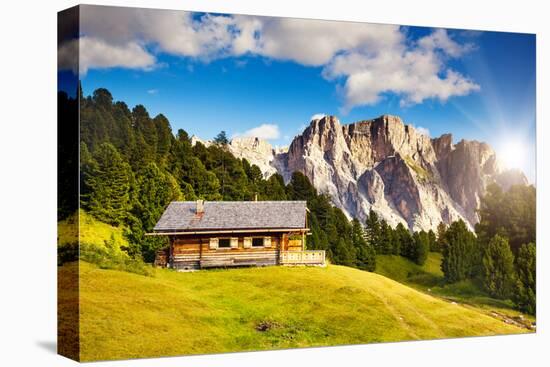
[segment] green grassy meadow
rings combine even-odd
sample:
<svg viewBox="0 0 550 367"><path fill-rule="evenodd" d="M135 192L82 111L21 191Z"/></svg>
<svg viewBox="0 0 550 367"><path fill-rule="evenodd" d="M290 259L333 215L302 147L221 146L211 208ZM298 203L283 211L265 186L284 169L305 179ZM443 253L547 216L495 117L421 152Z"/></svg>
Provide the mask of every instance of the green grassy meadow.
<svg viewBox="0 0 550 367"><path fill-rule="evenodd" d="M124 236L124 228L113 226L102 222L96 219L85 211L80 209L79 214L80 226L74 225L77 220L77 215L72 215L66 219L58 223L58 243L60 246L73 243L84 243L104 248L106 242L113 241L118 247L123 246L128 246L128 242Z"/></svg>
<svg viewBox="0 0 550 367"><path fill-rule="evenodd" d="M467 280L451 284L445 284L443 272L440 267L442 256L440 253L430 252L426 261L422 266L418 265L404 257L392 255L377 255L377 264L375 272L421 291L449 301L453 301L469 307L473 307L482 312L489 314L496 312L503 317L516 318L520 316L530 321L535 321L534 316L523 314L513 308L515 307L510 300L499 300L491 297L483 290L481 286L476 284L471 280Z"/></svg>
<svg viewBox="0 0 550 367"><path fill-rule="evenodd" d="M88 263L80 262L80 331L81 345L80 356L82 361L135 358L318 346L504 334L524 333L529 330L508 324L471 307L455 304L404 285L381 275L341 266L330 265L325 268L301 267L276 267L209 270L189 273L178 273L170 270L156 269L153 276L144 276L121 271L103 269ZM59 268L61 280L76 267L77 263L69 263ZM68 285L60 284L60 292L67 290Z"/></svg>

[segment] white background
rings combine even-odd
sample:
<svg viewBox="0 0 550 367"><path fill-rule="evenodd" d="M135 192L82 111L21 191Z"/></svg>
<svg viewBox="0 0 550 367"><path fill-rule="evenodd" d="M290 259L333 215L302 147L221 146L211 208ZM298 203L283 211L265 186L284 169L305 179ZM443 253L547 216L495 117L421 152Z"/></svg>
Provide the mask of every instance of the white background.
<svg viewBox="0 0 550 367"><path fill-rule="evenodd" d="M76 4L72 1L24 1L13 0L2 2L0 14L0 209L0 366L67 366L76 363L55 354L56 324L56 12ZM549 160L548 137L548 79L550 64L548 10L544 9L545 1L472 1L468 0L438 1L363 1L340 0L328 2L297 0L165 1L94 1L98 4L134 6L341 20L537 33L537 135L538 237L538 331L536 335L492 337L279 351L154 359L100 363L106 366L212 366L336 365L477 366L549 365L550 361L549 302L548 283L550 259L547 212L548 188L544 166Z"/></svg>

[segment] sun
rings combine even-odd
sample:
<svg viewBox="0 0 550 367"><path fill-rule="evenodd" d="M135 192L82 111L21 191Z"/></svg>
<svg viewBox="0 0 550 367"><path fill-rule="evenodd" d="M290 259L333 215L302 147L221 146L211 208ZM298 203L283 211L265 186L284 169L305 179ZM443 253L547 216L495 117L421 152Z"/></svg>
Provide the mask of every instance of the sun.
<svg viewBox="0 0 550 367"><path fill-rule="evenodd" d="M528 148L527 143L518 137L508 136L500 139L497 144L496 151L497 159L504 168L511 169L519 169L524 170L528 163Z"/></svg>

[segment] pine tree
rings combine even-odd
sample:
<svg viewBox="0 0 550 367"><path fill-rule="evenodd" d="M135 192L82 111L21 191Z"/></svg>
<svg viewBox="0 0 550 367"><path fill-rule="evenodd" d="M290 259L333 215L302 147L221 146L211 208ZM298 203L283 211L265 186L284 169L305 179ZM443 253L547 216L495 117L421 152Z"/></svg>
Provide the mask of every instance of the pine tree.
<svg viewBox="0 0 550 367"><path fill-rule="evenodd" d="M376 253L373 248L369 245L365 239L365 234L363 228L358 220L355 217L352 221L352 240L356 253L357 267L364 270L370 271L374 271L376 266Z"/></svg>
<svg viewBox="0 0 550 367"><path fill-rule="evenodd" d="M122 158L114 146L109 143L103 143L94 151L93 156L94 163L86 174L85 183L89 190L89 194L86 201L86 205L92 215L104 222L111 224L118 225L123 222L130 208L130 199L129 197L131 177L132 173L130 167Z"/></svg>
<svg viewBox="0 0 550 367"><path fill-rule="evenodd" d="M400 250L399 254L404 257L411 258L413 249L413 240L410 231L400 222L396 227L395 231L395 235L396 239L400 244Z"/></svg>
<svg viewBox="0 0 550 367"><path fill-rule="evenodd" d="M214 139L214 141L217 145L224 146L228 144L229 142L229 140L225 131L221 131Z"/></svg>
<svg viewBox="0 0 550 367"><path fill-rule="evenodd" d="M507 239L496 234L491 240L485 251L482 262L483 268L483 283L486 290L493 296L499 298L507 298L511 295L515 281L514 257Z"/></svg>
<svg viewBox="0 0 550 367"><path fill-rule="evenodd" d="M400 255L401 251L401 242L400 235L397 230L390 227L391 233L391 240L392 238L391 245L391 254L396 255Z"/></svg>
<svg viewBox="0 0 550 367"><path fill-rule="evenodd" d="M131 238L134 243L140 244L140 250L145 260L150 262L154 260L156 250L166 246L166 238L145 237L143 232L150 232L162 214L167 205L172 201L182 200L182 195L179 186L174 178L168 173L164 173L159 169L155 163L150 163L139 172L136 177L135 194L133 198L133 205L132 214L135 218ZM136 232L136 226L141 228Z"/></svg>
<svg viewBox="0 0 550 367"><path fill-rule="evenodd" d="M447 228L446 224L442 222L440 222L437 227L437 232L436 245L434 250L431 251L441 252L446 242L445 236Z"/></svg>
<svg viewBox="0 0 550 367"><path fill-rule="evenodd" d="M317 196L316 190L313 185L309 182L308 178L301 172L293 172L289 185L287 187L287 192L289 197L293 200L307 200L309 205Z"/></svg>
<svg viewBox="0 0 550 367"><path fill-rule="evenodd" d="M153 123L156 129L157 141L157 152L156 150L157 158L157 162L164 162L167 158L170 148L172 144L173 137L171 128L168 119L164 115L160 114L153 119Z"/></svg>
<svg viewBox="0 0 550 367"><path fill-rule="evenodd" d="M380 231L378 244L377 253L382 254L391 254L393 245L393 233L392 228L388 224L384 218L380 222Z"/></svg>
<svg viewBox="0 0 550 367"><path fill-rule="evenodd" d="M429 250L433 252L438 252L441 250L440 249L437 242L437 238L435 232L431 229L427 232L428 236Z"/></svg>
<svg viewBox="0 0 550 367"><path fill-rule="evenodd" d="M262 180L259 185L260 189L261 198L264 200L286 200L287 198L283 177L278 174L274 174L266 180Z"/></svg>
<svg viewBox="0 0 550 367"><path fill-rule="evenodd" d="M429 239L428 232L423 231L413 233L413 248L410 259L419 265L423 265L427 258L429 250Z"/></svg>
<svg viewBox="0 0 550 367"><path fill-rule="evenodd" d="M369 245L375 249L377 253L382 253L380 252L381 246L381 227L379 219L377 214L374 210L370 209L368 216L366 220L366 227L365 229L366 239Z"/></svg>
<svg viewBox="0 0 550 367"><path fill-rule="evenodd" d="M347 242L341 237L336 243L332 251L333 260L335 264L343 265L352 267L355 265L356 259L355 249Z"/></svg>
<svg viewBox="0 0 550 367"><path fill-rule="evenodd" d="M481 244L487 244L497 233L508 238L512 250L515 254L522 244L528 243L536 241L536 189L532 186L514 185L506 193L496 184L492 184L487 187L486 194L481 200L479 209L480 221L476 226L476 234Z"/></svg>
<svg viewBox="0 0 550 367"><path fill-rule="evenodd" d="M157 128L146 109L143 105L138 105L133 108L132 113L133 123L137 131L143 138L143 142L141 145L141 149L145 149L148 155L144 163L149 163L149 161L156 159L158 148L158 137ZM142 167L146 164L140 166Z"/></svg>
<svg viewBox="0 0 550 367"><path fill-rule="evenodd" d="M515 289L514 300L520 310L527 313L534 315L536 314L536 247L534 243L529 243L520 247L516 263L517 271L517 280Z"/></svg>
<svg viewBox="0 0 550 367"><path fill-rule="evenodd" d="M463 221L459 221L453 222L446 232L445 237L445 244L442 250L443 257L441 267L446 281L451 283L470 278L473 274L474 264L476 256L478 256L475 236L468 229Z"/></svg>

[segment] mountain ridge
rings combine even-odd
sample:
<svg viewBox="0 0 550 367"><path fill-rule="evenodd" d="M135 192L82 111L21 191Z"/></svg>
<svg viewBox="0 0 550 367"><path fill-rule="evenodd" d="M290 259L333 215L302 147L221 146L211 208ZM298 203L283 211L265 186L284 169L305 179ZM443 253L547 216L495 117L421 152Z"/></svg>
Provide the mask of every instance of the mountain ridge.
<svg viewBox="0 0 550 367"><path fill-rule="evenodd" d="M411 125L403 122L399 116L383 115L376 118L342 125L336 116L326 116L312 120L302 133L294 137L288 149L274 148L266 141L255 137L238 137L231 140L227 147L236 158L243 158L258 166L266 178L275 173L281 174L286 182L290 180L292 173L298 171L306 175L318 191L326 193L331 197L333 204L342 209L348 217L356 217L364 222L371 208L393 226L402 223L412 230L435 229L440 222L448 223L462 218L472 228L479 219L477 213L481 197L490 183L495 182L505 189L514 184L528 184L525 175L518 170L506 170L499 163L493 149L485 142L462 139L454 145L452 134L444 134L436 138L431 138ZM195 137L193 144L199 141L206 143Z"/></svg>

